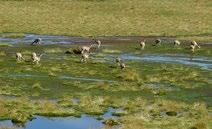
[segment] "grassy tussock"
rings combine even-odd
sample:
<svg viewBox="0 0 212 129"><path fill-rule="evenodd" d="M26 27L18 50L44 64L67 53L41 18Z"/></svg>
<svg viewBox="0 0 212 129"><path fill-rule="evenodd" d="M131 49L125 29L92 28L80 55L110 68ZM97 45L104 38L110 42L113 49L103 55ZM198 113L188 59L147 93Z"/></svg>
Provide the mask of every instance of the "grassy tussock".
<svg viewBox="0 0 212 129"><path fill-rule="evenodd" d="M121 74L118 74L117 77L118 78L125 81L136 81L140 80L140 76L138 72L136 70L129 69L121 71Z"/></svg>
<svg viewBox="0 0 212 129"><path fill-rule="evenodd" d="M108 125L115 125L121 122L123 129L128 128L155 128L161 126L172 128L180 128L185 129L185 127L208 128L208 123L207 108L205 103L198 102L191 104L189 104L177 101L173 101L162 99L153 99L151 100L140 97L138 97L132 100L128 98L115 98L99 96L100 97L81 96L79 105L73 105L77 110L73 109L69 97L65 97L58 102L44 101L45 100L37 101L31 101L25 97L14 100L8 100L0 99L0 118L11 119L15 122L24 123L31 118L33 114L47 116L79 116L80 112L99 116L103 114L109 106L120 108L121 106L124 110L122 115L116 115L120 116L120 120L116 121L108 119L103 122ZM176 112L176 115L162 115L163 112Z"/></svg>
<svg viewBox="0 0 212 129"><path fill-rule="evenodd" d="M11 47L13 45L6 43L0 43L0 47Z"/></svg>
<svg viewBox="0 0 212 129"><path fill-rule="evenodd" d="M1 51L0 54L0 56L6 56L6 53L3 51Z"/></svg>
<svg viewBox="0 0 212 129"><path fill-rule="evenodd" d="M143 102L142 101L146 100L138 99L134 102L136 103L130 103L132 104L130 109L137 109L133 111L135 112L121 117L121 121L123 124L123 129L144 128L158 128L159 125L160 129L162 127L168 127L172 129L178 128L182 128L185 129L189 127L200 127L198 126L205 127L203 128L208 127L207 120L207 115L204 115L207 110L203 103L198 103L191 105L184 103L172 101L160 100L161 99L156 100L151 103L147 102ZM180 117L175 116L161 116L161 112L166 111L171 112L177 112L181 111L182 110L184 111ZM202 115L195 117L194 113L198 113L196 112L203 112ZM142 102L140 106L139 104L141 101ZM195 106L195 109L192 108Z"/></svg>
<svg viewBox="0 0 212 129"><path fill-rule="evenodd" d="M103 105L104 105L105 99L102 97L94 97L84 96L86 97L82 97L80 100L80 107L82 107L85 113L86 112L88 114L94 115L98 115L103 114L106 109Z"/></svg>

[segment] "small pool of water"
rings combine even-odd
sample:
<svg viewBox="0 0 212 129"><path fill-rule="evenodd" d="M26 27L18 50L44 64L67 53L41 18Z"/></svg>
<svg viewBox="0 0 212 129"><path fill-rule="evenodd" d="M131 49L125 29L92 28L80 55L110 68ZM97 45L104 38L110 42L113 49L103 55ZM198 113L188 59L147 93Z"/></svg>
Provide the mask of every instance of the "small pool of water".
<svg viewBox="0 0 212 129"><path fill-rule="evenodd" d="M17 98L17 96L7 95L0 95L0 99L12 100L16 100Z"/></svg>
<svg viewBox="0 0 212 129"><path fill-rule="evenodd" d="M109 107L107 111L102 117L105 119L110 119L108 118L116 119L120 118L118 116L114 116L113 113L123 113L126 111L122 108L120 108L114 109L116 108Z"/></svg>
<svg viewBox="0 0 212 129"><path fill-rule="evenodd" d="M184 113L185 112L180 111L175 113L177 114L175 115L170 115L166 113L168 112L163 111L165 112L161 112L160 115L160 117L167 117L171 116L178 117L182 117Z"/></svg>
<svg viewBox="0 0 212 129"><path fill-rule="evenodd" d="M92 117L86 115L82 115L81 118L69 117L59 117L49 118L40 116L36 116L36 119L33 120L28 122L22 127L17 127L17 125L14 125L10 120L0 121L0 127L15 127L21 129L49 129L47 128L54 129L88 129L90 128L95 129L99 129L104 126L103 125L101 121L99 121Z"/></svg>
<svg viewBox="0 0 212 129"><path fill-rule="evenodd" d="M51 117L35 116L36 119L34 119L31 121L29 121L24 125L19 126L12 123L11 120L6 120L0 121L0 127L14 127L20 129L48 129L46 128L55 129L100 129L105 126L104 125L102 122L102 120L98 120L94 117L86 115L82 115L80 118L72 117ZM116 116L112 116L112 113L115 112L120 112L124 111L123 109L119 108L120 109L115 109L111 107L110 107L106 113L102 116L104 119L108 119L110 118L115 119L119 118ZM113 128L117 128L121 126L116 126Z"/></svg>
<svg viewBox="0 0 212 129"><path fill-rule="evenodd" d="M79 104L80 100L77 98L72 98L71 101L73 104Z"/></svg>

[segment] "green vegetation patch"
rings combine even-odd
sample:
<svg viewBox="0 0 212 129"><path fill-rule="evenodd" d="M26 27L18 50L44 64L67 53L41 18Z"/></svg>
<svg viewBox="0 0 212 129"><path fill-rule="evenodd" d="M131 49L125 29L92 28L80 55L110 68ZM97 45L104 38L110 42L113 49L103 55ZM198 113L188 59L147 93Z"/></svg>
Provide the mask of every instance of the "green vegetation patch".
<svg viewBox="0 0 212 129"><path fill-rule="evenodd" d="M44 45L38 46L16 45L12 47L8 46L0 46L0 50L4 52L4 56L0 56L0 119L10 119L16 123L24 123L33 118L34 115L51 116L74 116L78 117L85 113L103 121L107 125L114 125L118 124L127 129L144 128L160 128L164 127L171 128L191 128L210 127L209 117L208 113L212 103L208 94L211 89L211 80L210 82L211 73L210 69L203 69L189 65L161 62L125 60L126 68L122 69L116 64L115 59L117 56L135 55L141 58L143 54L163 55L167 54L172 55L181 53L181 57L190 54L185 45L180 46L175 50L172 46L163 44L158 47L148 44L144 50L140 50L138 45L134 43L130 43L123 46L116 44L107 44L97 53L93 52L86 63L80 62L81 58L80 54L64 54L68 50L78 48L74 44L69 47L61 45ZM193 54L194 57L210 58L211 49L204 46ZM104 119L102 115L106 113L110 107L115 108L111 115L119 118L116 121ZM31 57L32 51L43 55L39 64L32 64ZM21 52L26 60L21 62L16 62L15 55L16 52ZM105 51L104 50L117 50L122 53L116 53ZM77 98L77 102L72 101L73 98ZM120 111L117 109L124 109Z"/></svg>

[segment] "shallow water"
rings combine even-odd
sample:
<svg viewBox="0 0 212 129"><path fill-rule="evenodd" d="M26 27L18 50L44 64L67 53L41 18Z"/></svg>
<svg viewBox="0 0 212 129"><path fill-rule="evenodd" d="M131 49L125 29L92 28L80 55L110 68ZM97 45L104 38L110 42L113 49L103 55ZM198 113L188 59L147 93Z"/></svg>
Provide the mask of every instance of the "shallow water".
<svg viewBox="0 0 212 129"><path fill-rule="evenodd" d="M100 79L90 78L80 77L64 76L57 76L53 77L54 79L69 80L77 80L84 81L99 82L105 82L112 83L117 81L109 80ZM19 74L15 73L17 74L2 75L0 75L0 78L50 78L50 76L44 75L40 75L24 74Z"/></svg>
<svg viewBox="0 0 212 129"><path fill-rule="evenodd" d="M26 35L22 38L6 38L0 37L0 42L2 42L12 44L16 44L21 43L26 44L30 44L35 40L33 39L40 38L42 39L42 43L45 44L66 44L81 43L85 43L90 42L90 40L86 38L78 37L61 36L55 36L45 35L29 34L24 34Z"/></svg>
<svg viewBox="0 0 212 129"><path fill-rule="evenodd" d="M0 37L0 42L8 43L13 44L21 43L26 44L30 44L37 38L41 38L43 44L64 44L83 43L88 43L92 42L92 38L89 38L77 36L62 36L50 35L32 34L24 34L24 37L16 38L8 38ZM112 43L135 42L139 42L145 39L149 42L155 42L155 40L159 38L164 41L162 42L165 43L174 43L172 42L176 39L174 37L170 37L146 36L100 36L96 38L99 39L105 42ZM209 47L212 43L210 42L203 42L205 43L201 43L201 45L209 45ZM183 41L182 44L186 43L190 43L190 41ZM3 33L7 35L14 34L16 33Z"/></svg>
<svg viewBox="0 0 212 129"><path fill-rule="evenodd" d="M80 100L76 98L72 98L71 101L73 104L77 104L81 101Z"/></svg>
<svg viewBox="0 0 212 129"><path fill-rule="evenodd" d="M0 121L0 127L13 127L13 126L20 129L45 129L49 128L54 129L90 129L88 128L95 129L99 129L103 127L102 121L98 120L94 117L86 115L82 115L80 118L72 117L52 117L34 116L37 118L30 121L29 121L24 125L20 127L20 126L15 125L10 121L12 120L6 120ZM112 113L115 112L119 111L123 111L123 109L115 109L110 107L106 113L103 116L104 119L108 119L111 118L116 119L119 117L115 116L112 116ZM118 128L118 126L115 127Z"/></svg>
<svg viewBox="0 0 212 129"><path fill-rule="evenodd" d="M169 63L175 63L189 65L201 67L202 69L211 70L212 70L212 58L210 57L193 57L190 55L174 55L168 54L170 55L158 54L160 55L152 54L145 54L141 56L140 55L130 54L123 54L119 56L125 60L144 61L160 62ZM26 44L30 44L33 40L37 38L41 38L43 43L46 44L64 44L83 43L87 43L92 41L88 38L79 37L59 36L46 35L28 34L24 34L26 35L22 38L6 38L0 37L0 42L2 42L12 44L16 44L21 43ZM114 42L115 41L121 41L125 40L134 41L131 39L139 39L139 37L127 37L124 36L120 37L97 37L102 40ZM48 57L48 59L58 59L58 60L62 59L66 59L66 56L54 56L50 55L53 57ZM165 36L163 40L167 39L172 40L174 39L172 38L166 37ZM148 38L152 39L155 37L150 37ZM103 58L106 59L108 58Z"/></svg>
<svg viewBox="0 0 212 129"><path fill-rule="evenodd" d="M17 98L17 96L5 95L0 95L0 99L12 100L16 100Z"/></svg>
<svg viewBox="0 0 212 129"><path fill-rule="evenodd" d="M107 111L102 117L105 119L113 118L114 119L118 119L118 117L117 116L113 116L112 113L119 112L120 113L124 112L124 109L120 108L116 109L111 107L109 107Z"/></svg>
<svg viewBox="0 0 212 129"><path fill-rule="evenodd" d="M41 38L42 39L42 43L47 44L65 44L82 43L90 43L92 40L89 38L82 37L76 36L60 36L48 35L30 34L25 34L24 37L18 38L8 38L0 37L0 42L8 43L13 44L21 43L25 44L29 44L33 42L33 40L37 38ZM122 42L137 42L144 38L149 39L147 40L153 42L157 37L151 37L133 36L101 36L96 38L99 38L97 39L104 40L104 42L117 42L115 43ZM161 37L162 40L163 38L164 43L169 42L173 42L174 40L174 38L168 37ZM10 35L10 34L14 34L12 33L4 33Z"/></svg>
<svg viewBox="0 0 212 129"><path fill-rule="evenodd" d="M165 63L182 64L186 65L197 66L203 69L210 70L212 70L212 58L210 57L192 57L184 55L158 55L150 54L146 54L142 56L130 54L124 54L120 56L120 57L125 60L142 61L160 62Z"/></svg>
<svg viewBox="0 0 212 129"><path fill-rule="evenodd" d="M92 117L86 115L82 115L82 117L81 118L69 117L59 117L49 118L40 116L36 116L36 119L33 120L28 122L23 126L25 127L18 127L21 129L45 129L49 128L54 129L86 129L90 128L95 129L99 129L104 126L103 125L101 121L99 121ZM9 127L16 126L18 125L14 125L10 120L6 120L4 121L0 121L0 127Z"/></svg>

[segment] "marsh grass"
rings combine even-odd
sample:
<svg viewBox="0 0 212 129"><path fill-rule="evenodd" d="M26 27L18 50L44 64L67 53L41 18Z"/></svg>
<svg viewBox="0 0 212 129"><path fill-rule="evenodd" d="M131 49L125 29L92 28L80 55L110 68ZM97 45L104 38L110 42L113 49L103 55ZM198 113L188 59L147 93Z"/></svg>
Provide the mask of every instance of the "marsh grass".
<svg viewBox="0 0 212 129"><path fill-rule="evenodd" d="M138 72L136 72L136 70L131 69L128 69L121 71L121 74L118 74L117 77L118 78L125 81L139 81L140 80L140 76Z"/></svg>
<svg viewBox="0 0 212 129"><path fill-rule="evenodd" d="M48 91L50 89L46 89L42 87L40 83L36 83L32 85L32 89L38 91Z"/></svg>
<svg viewBox="0 0 212 129"><path fill-rule="evenodd" d="M79 116L80 112L77 112L82 111L88 114L98 116L102 115L110 105L112 105L117 108L124 107L124 113L122 114L116 112L112 115L116 115L120 117L120 121L115 121L111 119L108 119L103 122L107 125L113 126L121 122L123 128L139 128L143 127L145 128L149 127L154 128L161 124L166 127L173 128L184 127L181 125L186 125L186 127L206 128L208 127L207 122L207 109L205 103L199 103L189 104L176 101L169 101L162 99L153 99L151 102L147 99L141 97L137 97L133 102L128 99L124 98L123 99L106 97L99 97L81 96L80 99L79 107L75 107L77 111L67 107L67 104L70 104L70 101L69 97L65 97L56 103L48 101L34 101L33 103L28 99L24 97L13 101L5 100L0 99L0 109L1 115L3 115L7 118L12 119L14 122L23 123L29 119L31 119L32 114L36 115L49 116ZM177 112L181 110L185 111L180 118L175 115L171 116L167 118L162 116L161 118L160 113L164 111L169 112ZM8 116L7 109L11 109L9 110L13 114ZM151 121L151 125L148 123ZM66 107L65 109L62 107Z"/></svg>
<svg viewBox="0 0 212 129"><path fill-rule="evenodd" d="M208 96L204 91L208 90L211 83L210 79L211 71L179 64L172 64L149 62L138 62L126 60L127 68L121 71L118 67L109 67L115 65L111 59L104 62L96 62L94 55L89 63L82 63L78 62L80 57L77 55L67 55L62 59L50 59L49 56L60 57L62 53L50 53L42 59L41 65L37 66L33 65L29 62L15 63L14 53L9 53L20 50L27 53L23 54L29 58L33 50L41 54L44 50L55 48L59 48L64 52L67 48L55 45L48 45L32 47L32 46L15 45L14 47L0 47L2 51L8 50L7 57L1 55L1 60L5 62L0 62L0 78L0 94L4 95L27 96L31 98L24 97L12 99L8 98L0 98L0 119L12 119L20 121L26 121L32 115L57 116L80 116L80 114L88 114L101 119L103 114L107 111L110 106L118 109L122 108L125 112L115 112L111 114L119 117L121 124L121 128L131 129L144 128L172 128L170 129L193 127L210 127L208 123L208 107L210 107L210 102L201 96ZM113 45L113 49L123 52L134 52L134 44L127 44L123 46L117 45ZM111 80L115 82L97 81L71 80L60 78L62 76L97 79L101 80ZM160 47L161 52L170 50L169 53L172 53L170 49L163 46ZM75 104L70 100L74 97L78 98L79 102ZM149 84L158 84L158 87L148 87ZM176 114L172 116L166 115L167 111ZM207 50L212 51L207 48L202 47L202 51ZM35 75L35 77L25 76L23 75ZM200 56L206 56L201 51ZM149 47L149 50L154 49ZM14 111L14 116L8 114L13 114Z"/></svg>
<svg viewBox="0 0 212 129"><path fill-rule="evenodd" d="M6 53L3 51L1 51L0 54L0 56L6 56Z"/></svg>
<svg viewBox="0 0 212 129"><path fill-rule="evenodd" d="M72 107L73 103L72 103L71 99L67 98L63 98L65 99L60 100L57 102L60 106L65 107Z"/></svg>
<svg viewBox="0 0 212 129"><path fill-rule="evenodd" d="M13 45L6 43L2 43L1 41L0 46L1 47L9 47L13 46Z"/></svg>
<svg viewBox="0 0 212 129"><path fill-rule="evenodd" d="M7 38L22 38L26 35L22 33L2 33L4 34L0 34L0 37Z"/></svg>
<svg viewBox="0 0 212 129"><path fill-rule="evenodd" d="M107 119L102 122L106 125L113 126L120 124L117 122L117 121L111 118L109 119Z"/></svg>
<svg viewBox="0 0 212 129"><path fill-rule="evenodd" d="M105 53L110 54L114 54L121 53L121 51L119 50L115 50L107 49L103 49L102 52Z"/></svg>
<svg viewBox="0 0 212 129"><path fill-rule="evenodd" d="M102 97L94 97L84 96L86 97L81 97L80 102L80 107L82 107L84 112L90 115L103 115L106 110L106 107L102 106L104 105L104 98Z"/></svg>
<svg viewBox="0 0 212 129"><path fill-rule="evenodd" d="M0 129L15 129L15 127L0 127Z"/></svg>
<svg viewBox="0 0 212 129"><path fill-rule="evenodd" d="M202 122L203 119L207 121L207 116L203 117L199 116L198 118L196 117L198 120L192 119L193 120L191 123L187 123L187 119L190 119L195 113L207 110L201 103L192 105L197 109L193 110L191 105L184 103L172 101L160 100L161 99L156 100L151 103L150 103L144 99L135 99L137 100L130 104L132 104L130 109L136 109L136 112L133 113L133 112L127 115L121 117L121 121L123 124L123 128L158 128L158 125L163 125L163 127L176 128L187 128L200 122L200 126L205 127L209 126L204 122ZM160 115L160 113L165 110L169 110L166 112L172 112L176 114L179 110L184 110L184 112L193 112L191 116L184 115L187 113L183 113L185 114L179 118L178 117L174 115L167 118ZM141 105L138 103L142 102ZM186 127L181 126L183 125L186 126ZM150 123L151 120L151 125ZM124 124L127 123L126 125Z"/></svg>
<svg viewBox="0 0 212 129"><path fill-rule="evenodd" d="M43 52L48 53L63 53L63 50L60 48L51 48L49 49L47 48L43 50L45 51Z"/></svg>

